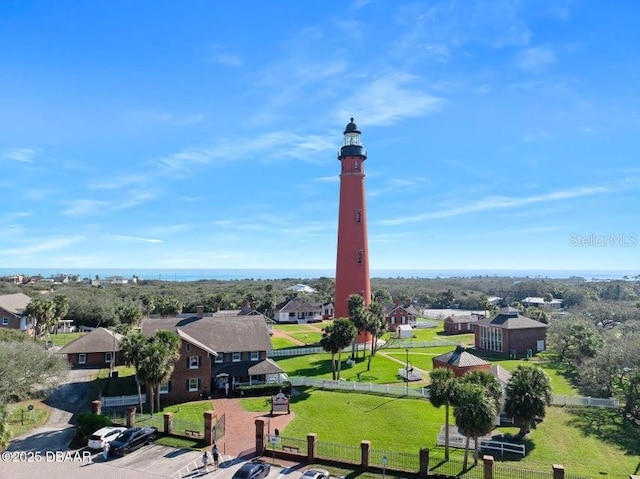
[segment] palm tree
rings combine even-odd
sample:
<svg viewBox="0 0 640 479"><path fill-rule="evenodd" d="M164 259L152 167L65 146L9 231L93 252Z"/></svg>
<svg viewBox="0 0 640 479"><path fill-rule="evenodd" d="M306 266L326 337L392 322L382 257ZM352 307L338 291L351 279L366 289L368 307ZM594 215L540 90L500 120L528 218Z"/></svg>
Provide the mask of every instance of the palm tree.
<svg viewBox="0 0 640 479"><path fill-rule="evenodd" d="M430 386L429 397L430 401L434 407L439 408L443 405L445 406L445 460L449 461L449 406L455 404L457 393L457 383L453 372L447 368L437 368L430 372L431 385Z"/></svg>
<svg viewBox="0 0 640 479"><path fill-rule="evenodd" d="M478 385L484 388L485 390L494 400L500 411L504 401L504 392L502 387L496 377L484 371L472 371L462 376L461 381L463 383L469 383Z"/></svg>
<svg viewBox="0 0 640 479"><path fill-rule="evenodd" d="M470 437L474 438L475 447L474 460L474 465L478 464L478 438L492 431L494 426L494 421L495 417L498 413L498 406L494 398L482 385L471 382L466 382L462 381L458 389L458 395L454 409L454 416L456 421L456 425L463 431L466 437L464 462L463 466L463 470L467 469L468 461L469 443Z"/></svg>
<svg viewBox="0 0 640 479"><path fill-rule="evenodd" d="M69 301L67 297L61 295L57 295L53 298L54 308L54 316L53 320L55 324L55 331L57 335L59 321L64 318L65 318L69 311Z"/></svg>
<svg viewBox="0 0 640 479"><path fill-rule="evenodd" d="M383 306L379 303L375 302L369 306L367 311L368 317L366 324L366 331L370 333L372 337L371 348L369 363L372 356L374 356L377 349L377 341L386 330L386 325Z"/></svg>
<svg viewBox="0 0 640 479"><path fill-rule="evenodd" d="M140 379L138 374L139 366L142 362L143 356L147 341L147 338L139 333L135 332L126 336L125 336L121 342L119 352L125 364L129 366L134 366L136 370L135 378L137 387L139 407L140 413L143 413L143 404L142 400Z"/></svg>
<svg viewBox="0 0 640 479"><path fill-rule="evenodd" d="M335 381L340 378L341 354L342 350L352 342L358 332L350 319L342 318L336 320L331 324L324 328L322 337L320 343L323 349L331 354L332 372L332 376ZM338 366L336 371L335 356L338 353Z"/></svg>
<svg viewBox="0 0 640 479"><path fill-rule="evenodd" d="M348 297L348 306L349 318L353 323L358 333L354 336L352 344L352 357L355 361L357 353L356 351L357 343L357 334L366 330L367 324L367 316L364 298L358 294L353 294Z"/></svg>
<svg viewBox="0 0 640 479"><path fill-rule="evenodd" d="M25 312L28 315L33 319L34 323L33 330L34 328L34 341L41 337L45 330L52 325L55 317L55 304L52 300L36 297L31 300L27 306Z"/></svg>
<svg viewBox="0 0 640 479"><path fill-rule="evenodd" d="M505 411L508 415L512 417L515 425L519 427L518 436L522 438L528 433L532 422L536 417L544 417L546 412L546 407L551 403L551 385L550 380L546 373L540 368L536 366L521 366L516 367L507 386L506 392Z"/></svg>

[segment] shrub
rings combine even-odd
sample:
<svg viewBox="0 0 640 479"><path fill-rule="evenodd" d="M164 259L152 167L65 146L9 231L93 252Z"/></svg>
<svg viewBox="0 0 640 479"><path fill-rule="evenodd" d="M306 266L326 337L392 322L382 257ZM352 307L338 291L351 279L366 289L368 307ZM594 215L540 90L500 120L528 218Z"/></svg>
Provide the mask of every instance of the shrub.
<svg viewBox="0 0 640 479"><path fill-rule="evenodd" d="M109 418L105 416L92 413L80 413L77 417L77 423L81 434L84 438L88 438L92 433L103 427L112 425Z"/></svg>
<svg viewBox="0 0 640 479"><path fill-rule="evenodd" d="M248 397L255 396L261 396L274 395L279 393L290 394L291 390L291 384L288 380L282 383L254 385L246 386L240 386L236 388L236 393L242 396Z"/></svg>

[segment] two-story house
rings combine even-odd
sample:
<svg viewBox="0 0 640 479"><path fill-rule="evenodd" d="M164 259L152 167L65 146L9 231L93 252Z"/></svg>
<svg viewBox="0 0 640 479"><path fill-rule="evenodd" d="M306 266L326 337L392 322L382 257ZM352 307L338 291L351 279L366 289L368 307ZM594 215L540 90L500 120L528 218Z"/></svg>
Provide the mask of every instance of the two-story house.
<svg viewBox="0 0 640 479"><path fill-rule="evenodd" d="M544 350L546 346L546 335L547 325L533 319L520 315L519 310L509 307L503 307L494 317L482 319L475 323L475 349L480 352L493 353L505 356L516 357L530 356Z"/></svg>
<svg viewBox="0 0 640 479"><path fill-rule="evenodd" d="M415 325L416 320L419 315L419 313L413 305L408 305L404 304L400 301L397 301L393 304L384 305L384 313L387 325L389 331L396 331L396 328L400 325Z"/></svg>
<svg viewBox="0 0 640 479"><path fill-rule="evenodd" d="M220 311L213 316L202 317L198 315L188 318L149 318L142 321L142 333L151 336L158 330L165 330L175 332L181 338L180 358L176 363L169 381L160 387L160 394L166 395L166 400L171 403L195 400L212 395L232 394L238 385L272 382L276 383L286 379L286 375L278 365L267 357L267 352L272 349L268 327L264 316L257 314L243 315L236 312L224 312Z"/></svg>

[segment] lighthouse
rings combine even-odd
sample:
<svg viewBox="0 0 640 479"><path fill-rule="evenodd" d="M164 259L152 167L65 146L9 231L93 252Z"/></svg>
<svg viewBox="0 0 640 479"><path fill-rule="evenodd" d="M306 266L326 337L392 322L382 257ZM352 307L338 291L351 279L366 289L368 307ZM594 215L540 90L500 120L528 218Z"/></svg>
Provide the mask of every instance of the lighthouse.
<svg viewBox="0 0 640 479"><path fill-rule="evenodd" d="M338 228L336 274L336 287L334 317L339 318L345 318L349 316L348 307L348 297L353 294L360 294L363 298L366 306L370 305L371 293L369 271L369 263L365 193L365 181L364 162L367 158L366 151L361 142L361 134L352 117L344 131L344 141L339 152L338 159L341 163Z"/></svg>

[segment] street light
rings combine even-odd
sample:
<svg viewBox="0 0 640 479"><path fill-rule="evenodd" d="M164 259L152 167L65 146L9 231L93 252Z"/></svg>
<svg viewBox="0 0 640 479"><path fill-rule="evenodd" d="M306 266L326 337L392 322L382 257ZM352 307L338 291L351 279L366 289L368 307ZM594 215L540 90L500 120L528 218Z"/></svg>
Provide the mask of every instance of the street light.
<svg viewBox="0 0 640 479"><path fill-rule="evenodd" d="M409 396L408 395L409 385L409 350L405 349L406 354L406 358L405 375L406 380L405 395Z"/></svg>

